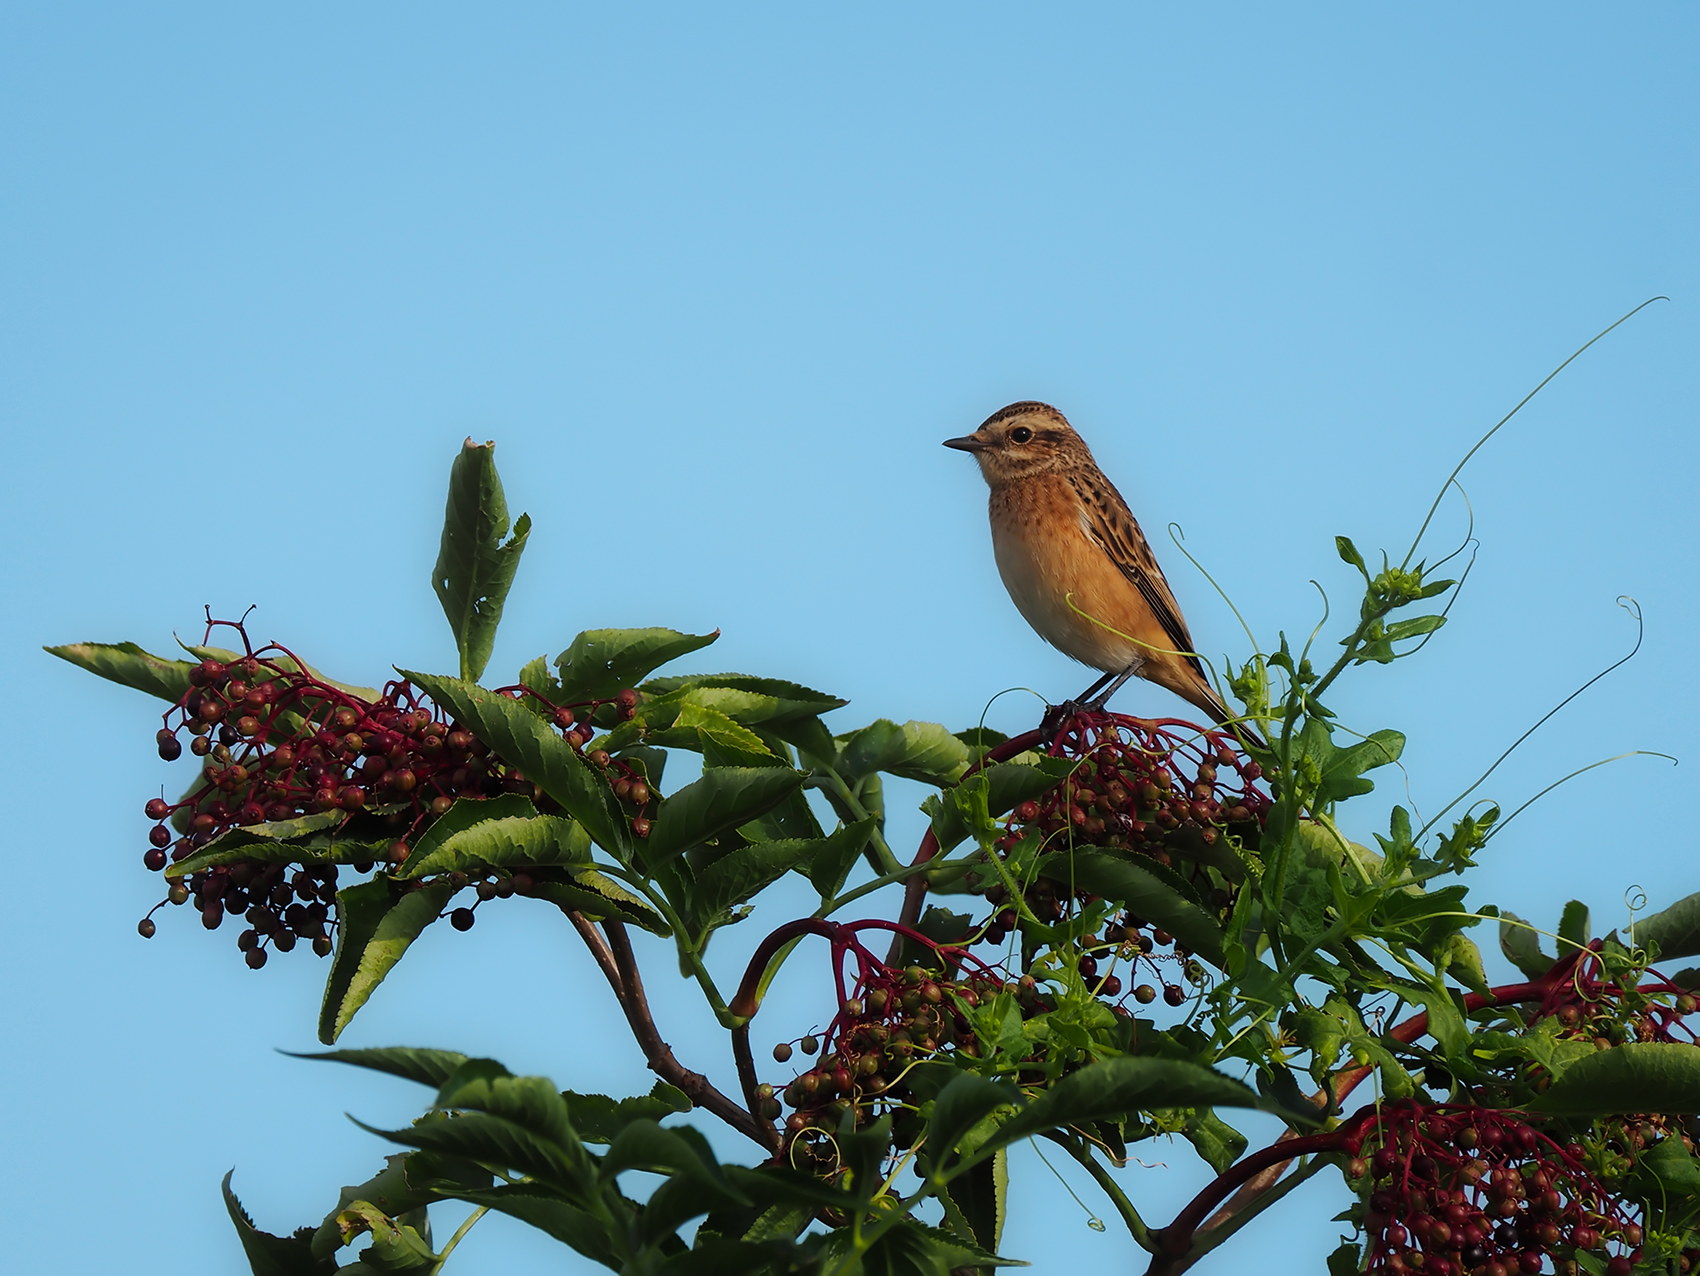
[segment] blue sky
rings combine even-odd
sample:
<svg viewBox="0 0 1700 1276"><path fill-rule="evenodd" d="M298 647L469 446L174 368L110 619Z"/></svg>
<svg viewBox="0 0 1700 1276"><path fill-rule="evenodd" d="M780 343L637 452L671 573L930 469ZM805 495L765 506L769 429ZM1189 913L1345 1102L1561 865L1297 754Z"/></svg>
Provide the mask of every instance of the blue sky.
<svg viewBox="0 0 1700 1276"><path fill-rule="evenodd" d="M495 438L511 504L537 522L490 670L497 678L591 626L661 624L725 632L693 665L786 676L850 697L843 729L882 715L968 725L1008 686L1063 697L1087 677L1027 631L996 580L974 467L937 445L1012 399L1045 398L1072 417L1149 530L1204 651L1244 655L1245 636L1163 530L1173 521L1264 642L1312 630L1322 599L1352 605L1333 535L1401 553L1447 472L1474 440L1577 346L1647 296L1669 294L1573 364L1464 471L1481 557L1451 623L1417 660L1349 680L1333 706L1357 727L1406 730L1408 778L1385 781L1362 829L1398 800L1439 808L1543 713L1634 641L1617 595L1638 598L1648 630L1638 659L1580 698L1497 771L1484 791L1513 805L1575 768L1635 748L1678 754L1594 770L1531 809L1492 847L1471 894L1549 924L1573 894L1618 926L1633 886L1657 906L1700 887L1693 849L1696 598L1697 26L1693 8L1246 6L483 6L362 6L14 5L0 20L0 421L5 422L0 627L14 761L3 774L14 901L0 939L6 1021L2 1252L9 1270L227 1272L240 1262L216 1192L225 1169L265 1228L314 1222L385 1150L342 1117L404 1122L424 1092L273 1053L310 1047L322 969L302 950L256 975L179 913L145 946L133 925L150 904L141 803L177 777L152 756L155 706L41 655L43 642L193 637L201 608L259 607L255 625L346 680L380 680L387 665L450 669L454 654L429 584L447 467L462 437ZM344 1040L453 1046L589 1091L648 1088L598 977L558 917L517 904L500 925L426 936ZM1023 1153L1005 1248L1045 1276L1094 1261L1139 1271L1125 1236L1095 1232L1049 1171ZM1319 1180L1200 1269L1315 1272L1333 1243L1344 1190ZM692 1065L725 1076L724 1052L658 948L649 957L663 1029ZM465 1275L562 1270L537 1235L492 1219L457 1252ZM1185 1145L1150 1150L1127 1183L1161 1221L1203 1180ZM807 1028L825 973L798 964L768 1008L777 1038ZM730 970L789 906L780 898L716 943ZM1037 702L1006 695L987 721L1023 727ZM1165 713L1177 702L1135 685L1119 707ZM898 841L921 833L907 788L894 800ZM1456 500L1437 518L1436 545L1464 535Z"/></svg>

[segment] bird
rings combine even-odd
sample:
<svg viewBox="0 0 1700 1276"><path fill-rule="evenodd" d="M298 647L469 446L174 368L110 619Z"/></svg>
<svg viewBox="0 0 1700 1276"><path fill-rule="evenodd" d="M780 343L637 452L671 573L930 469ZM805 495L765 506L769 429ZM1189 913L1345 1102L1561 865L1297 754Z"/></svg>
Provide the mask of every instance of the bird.
<svg viewBox="0 0 1700 1276"><path fill-rule="evenodd" d="M995 561L1004 584L1019 612L1044 640L1072 658L1104 673L1069 706L1099 709L1135 675L1174 692L1221 724L1233 718L1207 677L1178 604L1135 517L1115 486L1100 470L1087 445L1059 410L1043 402L1022 400L994 412L971 435L944 440L944 446L973 454L990 489L989 515Z"/></svg>

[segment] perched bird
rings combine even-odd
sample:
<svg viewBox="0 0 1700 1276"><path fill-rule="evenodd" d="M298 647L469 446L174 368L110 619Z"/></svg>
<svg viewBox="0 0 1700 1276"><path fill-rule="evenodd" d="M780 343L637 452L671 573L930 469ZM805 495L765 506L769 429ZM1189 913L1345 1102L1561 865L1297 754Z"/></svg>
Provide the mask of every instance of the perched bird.
<svg viewBox="0 0 1700 1276"><path fill-rule="evenodd" d="M943 444L973 454L990 489L989 512L995 558L1002 579L1018 610L1039 635L1060 651L1105 673L1077 699L1098 708L1131 677L1138 676L1175 692L1220 723L1232 717L1208 681L1175 598L1139 526L1119 492L1097 466L1086 444L1058 410L1042 402L1016 402L994 413L971 434Z"/></svg>

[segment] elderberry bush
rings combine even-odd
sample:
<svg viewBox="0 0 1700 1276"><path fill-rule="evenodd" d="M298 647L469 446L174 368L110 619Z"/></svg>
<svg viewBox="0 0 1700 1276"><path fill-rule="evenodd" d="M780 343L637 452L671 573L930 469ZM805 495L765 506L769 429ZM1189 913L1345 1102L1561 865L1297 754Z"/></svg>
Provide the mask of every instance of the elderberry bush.
<svg viewBox="0 0 1700 1276"><path fill-rule="evenodd" d="M127 643L51 647L53 654L165 702L157 754L192 774L178 799L145 798L140 879L166 883L138 930L193 910L258 969L301 946L329 959L319 1039L331 1047L418 940L469 930L497 900L547 907L581 940L657 1079L642 1095L586 1095L453 1051L406 1047L318 1055L424 1084L434 1095L416 1123L380 1134L402 1149L312 1225L282 1236L258 1228L225 1180L225 1201L252 1270L265 1276L442 1270L471 1231L433 1238L432 1205L455 1200L522 1219L596 1265L657 1276L986 1272L998 1266L1012 1144L1045 1138L1093 1175L1150 1274L1211 1267L1215 1248L1311 1175L1338 1172L1355 1196L1330 1276L1687 1273L1700 1255L1700 1047L1694 1043L1700 894L1596 936L1586 906L1570 904L1551 939L1509 911L1468 898L1468 874L1503 826L1489 803L1439 829L1416 829L1403 806L1376 808L1374 850L1345 836L1341 809L1368 810L1377 771L1400 759L1398 731L1349 729L1325 705L1337 681L1414 654L1442 625L1456 586L1411 553L1375 572L1347 538L1335 546L1361 600L1328 665L1282 639L1229 671L1244 720L1212 727L1067 707L1014 737L920 721L827 726L846 701L778 677L660 672L718 637L660 629L590 629L495 688L480 684L531 521L510 522L490 446L468 443L454 463L434 584L458 647L455 674L396 669L373 689L334 681L243 620L217 620L177 659ZM1116 1178L1142 1142L1181 1138L1214 1177L1177 1216L1155 1226ZM793 874L820 897L809 917L767 917L752 959L734 971L708 948L716 930L749 922L769 887ZM727 1039L670 1044L643 991L673 969L699 988ZM927 835L905 856L886 840L886 779L926 784ZM764 994L786 961L817 969L818 1007L800 1023L763 1011ZM1495 986L1470 931L1490 920L1519 979ZM721 1162L697 1129L716 1121L748 1140L749 1164ZM1243 1109L1275 1114L1286 1133L1255 1151L1233 1123ZM701 759L700 779L670 787L668 758L681 749ZM720 1047L739 1080L730 1094L705 1076ZM622 1183L633 1170L661 1180L641 1202ZM874 898L880 915L840 921L841 909Z"/></svg>

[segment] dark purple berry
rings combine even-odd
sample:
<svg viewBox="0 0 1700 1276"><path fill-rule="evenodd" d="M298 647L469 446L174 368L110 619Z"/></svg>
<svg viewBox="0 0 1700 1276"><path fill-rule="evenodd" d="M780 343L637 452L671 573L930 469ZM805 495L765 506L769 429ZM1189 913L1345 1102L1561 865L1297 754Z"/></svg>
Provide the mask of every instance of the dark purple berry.
<svg viewBox="0 0 1700 1276"><path fill-rule="evenodd" d="M167 861L166 851L154 846L144 853L144 866L150 871L157 872L163 870Z"/></svg>
<svg viewBox="0 0 1700 1276"><path fill-rule="evenodd" d="M451 925L458 931L465 932L472 928L476 919L474 910L466 907L454 909L450 916Z"/></svg>
<svg viewBox="0 0 1700 1276"><path fill-rule="evenodd" d="M150 939L154 937L157 928L155 922L150 918L143 918L138 924L137 929L140 936L145 939Z"/></svg>
<svg viewBox="0 0 1700 1276"><path fill-rule="evenodd" d="M265 949L256 947L247 951L245 955L246 964L252 969L257 970L263 967L267 960L267 953Z"/></svg>

